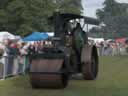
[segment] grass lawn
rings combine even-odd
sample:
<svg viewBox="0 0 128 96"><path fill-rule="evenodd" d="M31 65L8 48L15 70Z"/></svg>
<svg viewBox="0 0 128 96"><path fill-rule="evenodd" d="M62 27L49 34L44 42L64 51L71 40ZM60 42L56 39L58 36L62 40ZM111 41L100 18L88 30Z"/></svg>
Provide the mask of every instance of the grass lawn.
<svg viewBox="0 0 128 96"><path fill-rule="evenodd" d="M69 81L69 85L67 88L58 90L46 89L32 89L29 83L29 79L28 76L19 76L12 78L7 79L3 81L0 81L0 96L128 96L128 56L123 56L121 57L100 57L99 75L98 76L97 80L93 81L75 80L71 80Z"/></svg>

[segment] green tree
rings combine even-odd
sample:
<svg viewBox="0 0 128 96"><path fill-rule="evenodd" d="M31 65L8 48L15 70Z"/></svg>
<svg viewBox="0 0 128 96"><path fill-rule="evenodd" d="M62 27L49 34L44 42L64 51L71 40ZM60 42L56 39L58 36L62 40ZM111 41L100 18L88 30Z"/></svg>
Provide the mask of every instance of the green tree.
<svg viewBox="0 0 128 96"><path fill-rule="evenodd" d="M47 31L51 31L51 26L49 26L48 21L48 17L52 15L54 11L60 8L60 11L65 12L75 13L80 14L82 9L81 4L82 3L78 0L0 0L0 31L8 31L14 34L18 34L19 35L24 36L31 33L31 32L36 31L42 31L40 32Z"/></svg>
<svg viewBox="0 0 128 96"><path fill-rule="evenodd" d="M106 25L106 30L107 28L106 32L108 32L108 37L112 38L121 37L128 36L126 33L127 33L128 28L126 27L128 24L127 20L128 21L127 15L128 16L127 10L128 6L127 4L119 3L118 3L114 0L105 0L104 4L103 2L104 6L102 9L98 9L96 15L97 13L97 16L101 21L102 22Z"/></svg>
<svg viewBox="0 0 128 96"><path fill-rule="evenodd" d="M70 13L81 14L83 8L82 7L81 0L55 0L54 2L56 6L56 9L64 13L65 12Z"/></svg>

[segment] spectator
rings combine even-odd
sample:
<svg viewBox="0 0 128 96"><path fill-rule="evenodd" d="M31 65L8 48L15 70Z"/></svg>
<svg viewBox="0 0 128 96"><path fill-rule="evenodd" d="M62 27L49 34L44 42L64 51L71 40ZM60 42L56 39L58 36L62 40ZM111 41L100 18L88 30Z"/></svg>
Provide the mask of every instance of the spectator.
<svg viewBox="0 0 128 96"><path fill-rule="evenodd" d="M6 56L10 55L11 52L10 47L11 41L9 39L5 39L7 40L4 40L4 46L5 44L4 52L4 56Z"/></svg>
<svg viewBox="0 0 128 96"><path fill-rule="evenodd" d="M36 53L35 48L31 43L30 46L28 48L28 53L29 55L34 54Z"/></svg>

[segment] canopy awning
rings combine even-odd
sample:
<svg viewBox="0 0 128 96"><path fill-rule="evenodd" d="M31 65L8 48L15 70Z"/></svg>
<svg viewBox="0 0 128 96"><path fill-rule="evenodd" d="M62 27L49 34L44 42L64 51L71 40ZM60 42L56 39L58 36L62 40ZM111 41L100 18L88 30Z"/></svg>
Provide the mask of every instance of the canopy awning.
<svg viewBox="0 0 128 96"><path fill-rule="evenodd" d="M23 37L23 41L38 41L47 39L49 37L47 33L34 32L28 36L24 38Z"/></svg>

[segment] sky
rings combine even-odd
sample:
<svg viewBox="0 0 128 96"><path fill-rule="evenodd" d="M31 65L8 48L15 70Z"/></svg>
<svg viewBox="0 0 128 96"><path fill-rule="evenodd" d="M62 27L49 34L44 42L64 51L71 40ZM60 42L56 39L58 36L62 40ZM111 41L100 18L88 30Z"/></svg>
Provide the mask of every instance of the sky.
<svg viewBox="0 0 128 96"><path fill-rule="evenodd" d="M104 1L105 0L82 0L82 4L84 9L83 14L86 16L92 17L96 17L96 10L100 8L103 8L103 5L102 5ZM122 3L128 3L128 0L116 0L117 2Z"/></svg>

